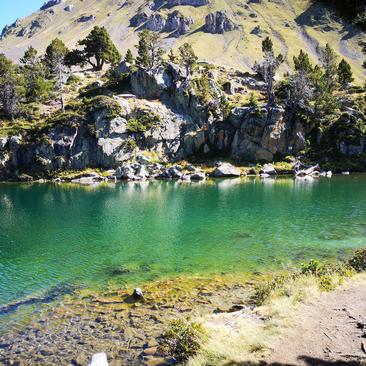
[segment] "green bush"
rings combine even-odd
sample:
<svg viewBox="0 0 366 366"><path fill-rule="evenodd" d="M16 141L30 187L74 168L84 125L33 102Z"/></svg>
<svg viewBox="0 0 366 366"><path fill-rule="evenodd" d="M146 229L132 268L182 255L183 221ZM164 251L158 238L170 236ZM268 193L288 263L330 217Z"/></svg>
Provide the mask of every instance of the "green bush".
<svg viewBox="0 0 366 366"><path fill-rule="evenodd" d="M352 267L355 271L360 272L365 271L366 269L366 248L364 248L356 251L353 256L349 259L348 263L350 267Z"/></svg>
<svg viewBox="0 0 366 366"><path fill-rule="evenodd" d="M195 355L199 350L204 339L205 333L201 325L196 323L190 323L184 320L177 319L172 321L169 325L168 328L162 336L163 341L161 347L164 352L177 359L178 362L184 362L190 357Z"/></svg>
<svg viewBox="0 0 366 366"><path fill-rule="evenodd" d="M137 144L135 140L131 138L126 141L124 145L127 150L129 151L133 151L137 146Z"/></svg>
<svg viewBox="0 0 366 366"><path fill-rule="evenodd" d="M301 273L304 274L311 274L315 276L320 276L326 272L326 269L324 264L317 260L312 259L307 263L303 263L301 266Z"/></svg>
<svg viewBox="0 0 366 366"><path fill-rule="evenodd" d="M151 128L160 124L161 120L159 116L155 114L150 112L151 113L146 113L136 118L132 118L128 120L127 128L128 132L133 133L145 132L151 129Z"/></svg>

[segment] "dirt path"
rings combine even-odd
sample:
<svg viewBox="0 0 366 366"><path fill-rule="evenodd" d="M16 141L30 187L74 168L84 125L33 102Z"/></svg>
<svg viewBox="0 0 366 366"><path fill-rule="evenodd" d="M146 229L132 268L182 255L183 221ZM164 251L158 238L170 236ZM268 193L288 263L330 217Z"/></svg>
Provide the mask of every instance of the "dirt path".
<svg viewBox="0 0 366 366"><path fill-rule="evenodd" d="M302 305L298 308L298 319L292 328L272 346L274 350L267 359L268 364L311 365L366 365L366 282L358 282L346 287L326 294L312 304Z"/></svg>

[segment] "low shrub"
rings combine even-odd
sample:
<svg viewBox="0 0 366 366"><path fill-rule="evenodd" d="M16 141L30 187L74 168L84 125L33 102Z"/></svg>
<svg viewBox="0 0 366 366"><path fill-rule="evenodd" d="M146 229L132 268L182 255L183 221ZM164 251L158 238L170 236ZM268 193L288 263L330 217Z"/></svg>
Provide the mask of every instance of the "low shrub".
<svg viewBox="0 0 366 366"><path fill-rule="evenodd" d="M361 272L366 270L366 248L361 249L357 250L349 260L348 262L349 266L353 268L356 272Z"/></svg>
<svg viewBox="0 0 366 366"><path fill-rule="evenodd" d="M162 336L163 341L161 346L163 351L174 358L179 362L184 362L190 357L196 355L200 348L205 336L205 332L200 324L187 322L188 321L176 319L169 324L168 328Z"/></svg>

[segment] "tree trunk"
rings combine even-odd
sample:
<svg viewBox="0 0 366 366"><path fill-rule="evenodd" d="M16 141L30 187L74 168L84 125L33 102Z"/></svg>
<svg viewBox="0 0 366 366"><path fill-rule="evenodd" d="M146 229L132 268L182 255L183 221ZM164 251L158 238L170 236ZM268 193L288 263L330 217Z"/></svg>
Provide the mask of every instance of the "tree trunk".
<svg viewBox="0 0 366 366"><path fill-rule="evenodd" d="M64 96L62 92L60 94L60 99L61 109L64 114L65 110Z"/></svg>

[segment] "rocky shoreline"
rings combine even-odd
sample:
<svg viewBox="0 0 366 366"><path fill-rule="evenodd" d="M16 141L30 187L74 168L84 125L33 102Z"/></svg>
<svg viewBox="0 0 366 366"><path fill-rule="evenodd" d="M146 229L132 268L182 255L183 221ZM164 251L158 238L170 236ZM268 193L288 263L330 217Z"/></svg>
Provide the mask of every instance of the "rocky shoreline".
<svg viewBox="0 0 366 366"><path fill-rule="evenodd" d="M249 298L250 290L247 279L229 276L221 276L212 278L184 277L144 284L143 297L132 296L132 290L116 289L98 292L84 289L67 296L55 304L46 306L39 315L33 316L28 325L19 331L8 332L0 337L0 363L4 365L64 365L85 366L90 362L93 354L106 353L110 366L125 365L165 365L174 364L173 360L159 348L161 335L171 320L179 318L187 319L206 314L237 311L245 308L244 303Z"/></svg>

